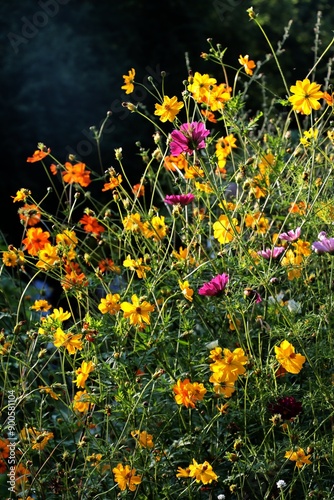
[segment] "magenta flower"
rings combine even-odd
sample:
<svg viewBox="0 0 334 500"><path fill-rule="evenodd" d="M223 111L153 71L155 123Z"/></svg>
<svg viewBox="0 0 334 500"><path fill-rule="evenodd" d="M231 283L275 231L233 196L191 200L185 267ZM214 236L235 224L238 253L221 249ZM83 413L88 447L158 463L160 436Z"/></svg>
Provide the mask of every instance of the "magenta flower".
<svg viewBox="0 0 334 500"><path fill-rule="evenodd" d="M322 233L319 233L318 237L320 241L317 241L312 244L312 248L315 252L319 254L328 253L333 254L334 252L334 238L327 238L327 236L325 232L320 232Z"/></svg>
<svg viewBox="0 0 334 500"><path fill-rule="evenodd" d="M268 260L278 258L285 250L285 248L283 247L275 247L272 249L267 248L266 250L258 251L257 254Z"/></svg>
<svg viewBox="0 0 334 500"><path fill-rule="evenodd" d="M193 194L189 193L188 194L174 195L166 195L164 201L166 203L170 205L174 205L179 204L183 206L184 206L192 202L195 198Z"/></svg>
<svg viewBox="0 0 334 500"><path fill-rule="evenodd" d="M191 154L196 150L205 148L205 143L204 139L210 134L210 131L206 129L204 124L201 122L194 122L190 123L185 123L181 125L180 130L175 130L171 132L171 136L172 140L170 144L171 155L177 156L183 152Z"/></svg>
<svg viewBox="0 0 334 500"><path fill-rule="evenodd" d="M282 233L278 235L279 238L283 240L285 240L289 242L292 242L296 240L300 237L301 233L301 228L297 226L296 230L291 230L286 233Z"/></svg>
<svg viewBox="0 0 334 500"><path fill-rule="evenodd" d="M224 290L229 281L229 275L224 273L223 274L215 276L211 281L206 283L200 288L199 287L198 293L201 295L209 296L213 296L218 294Z"/></svg>
<svg viewBox="0 0 334 500"><path fill-rule="evenodd" d="M256 304L261 303L262 301L261 295L255 290L254 290L250 288L246 288L244 291L244 296L251 300L251 301L255 301Z"/></svg>

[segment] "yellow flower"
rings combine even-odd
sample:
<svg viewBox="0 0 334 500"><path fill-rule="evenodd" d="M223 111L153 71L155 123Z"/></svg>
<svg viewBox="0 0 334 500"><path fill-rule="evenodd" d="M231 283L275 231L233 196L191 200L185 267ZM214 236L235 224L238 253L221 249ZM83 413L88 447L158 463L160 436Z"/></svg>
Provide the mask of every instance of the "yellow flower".
<svg viewBox="0 0 334 500"><path fill-rule="evenodd" d="M301 276L301 265L303 261L303 255L301 252L295 254L292 249L288 249L285 254L281 261L281 265L288 268L288 280L292 280ZM300 249L307 252L307 245L305 249L301 245ZM308 242L303 242L306 243Z"/></svg>
<svg viewBox="0 0 334 500"><path fill-rule="evenodd" d="M189 261L189 264L193 264L195 263L195 259L194 258L190 256L190 252L189 248L183 248L182 246L180 247L179 248L179 254L175 249L172 253L172 256L176 258L177 260L182 261Z"/></svg>
<svg viewBox="0 0 334 500"><path fill-rule="evenodd" d="M82 391L79 391L75 394L73 402L73 408L77 411L81 413L84 413L88 411L91 403L91 399L89 394L88 394L86 390Z"/></svg>
<svg viewBox="0 0 334 500"><path fill-rule="evenodd" d="M54 399L57 400L59 399L59 395L61 394L56 394L51 387L47 386L39 386L39 391L43 393L44 392L49 395Z"/></svg>
<svg viewBox="0 0 334 500"><path fill-rule="evenodd" d="M131 231L136 233L142 231L143 229L143 222L141 221L141 217L139 213L134 213L124 218L122 222L125 230L127 231Z"/></svg>
<svg viewBox="0 0 334 500"><path fill-rule="evenodd" d="M319 100L323 97L323 93L320 89L321 85L314 83L307 78L302 81L297 79L296 85L291 85L290 90L294 95L290 96L288 100L292 103L293 107L292 109L303 114L307 115L311 114L312 109L317 110L321 107Z"/></svg>
<svg viewBox="0 0 334 500"><path fill-rule="evenodd" d="M47 270L52 266L58 263L59 261L59 257L57 251L57 247L52 246L50 243L46 243L46 244L43 249L39 251L38 256L39 260L36 264L36 267L46 270Z"/></svg>
<svg viewBox="0 0 334 500"><path fill-rule="evenodd" d="M197 190L201 191L208 194L212 193L214 191L210 183L205 183L195 182L195 186Z"/></svg>
<svg viewBox="0 0 334 500"><path fill-rule="evenodd" d="M211 382L215 384L219 384L224 383L233 384L237 380L238 376L244 374L246 370L243 365L244 365L248 362L248 358L246 357L244 352L242 348L237 348L232 352L226 348L223 350L224 358L217 358L215 362L210 365L210 369L213 373L209 380ZM226 387L226 391L229 389ZM223 392L223 387L221 389Z"/></svg>
<svg viewBox="0 0 334 500"><path fill-rule="evenodd" d="M267 218L262 215L264 214L260 212L256 212L254 215L250 214L246 214L245 219L245 223L246 227L250 227L259 234L265 234L267 231L269 227L269 221Z"/></svg>
<svg viewBox="0 0 334 500"><path fill-rule="evenodd" d="M136 469L132 469L127 465L123 466L120 462L113 470L114 476L119 488L123 491L127 488L131 491L135 491L137 486L141 483L141 476L139 475L136 476Z"/></svg>
<svg viewBox="0 0 334 500"><path fill-rule="evenodd" d="M189 92L193 94L194 99L198 102L203 102L210 92L213 86L217 83L216 79L211 77L207 74L200 74L199 72L195 72L194 76L189 77L189 81L190 83L187 88Z"/></svg>
<svg viewBox="0 0 334 500"><path fill-rule="evenodd" d="M176 403L180 405L183 404L187 408L195 408L195 402L203 400L205 393L206 395L207 390L202 383L191 383L189 379L184 380L178 380L176 385L173 386L173 391L175 394L175 399Z"/></svg>
<svg viewBox="0 0 334 500"><path fill-rule="evenodd" d="M23 251L19 250L12 246L10 246L8 250L9 251L4 251L2 255L2 259L5 266L10 267L15 267L19 264L23 264L25 260Z"/></svg>
<svg viewBox="0 0 334 500"><path fill-rule="evenodd" d="M184 106L184 103L178 102L176 96L169 98L168 96L164 96L164 99L162 104L155 103L155 107L156 109L154 113L155 115L160 116L160 121L164 122L168 121L173 122L176 116L179 112Z"/></svg>
<svg viewBox="0 0 334 500"><path fill-rule="evenodd" d="M186 469L179 467L178 466L176 477L185 478L189 478L189 476L190 470L188 466Z"/></svg>
<svg viewBox="0 0 334 500"><path fill-rule="evenodd" d="M298 448L297 451L294 451L290 450L285 453L285 458L296 462L296 467L299 468L303 467L304 464L309 464L313 463L309 460L310 454L305 456L305 452L302 448Z"/></svg>
<svg viewBox="0 0 334 500"><path fill-rule="evenodd" d="M300 143L307 147L313 142L315 143L318 136L318 129L314 129L310 128L308 131L304 131L303 133L303 137L300 139Z"/></svg>
<svg viewBox="0 0 334 500"><path fill-rule="evenodd" d="M209 484L213 481L216 481L218 478L217 474L215 474L213 470L211 465L206 461L202 464L198 464L193 458L193 463L189 465L189 477L191 477L195 478L196 482L201 482L204 484Z"/></svg>
<svg viewBox="0 0 334 500"><path fill-rule="evenodd" d="M65 312L61 306L58 310L57 308L53 309L52 315L51 313L48 318L57 321L62 322L70 318L71 317L71 313L67 311Z"/></svg>
<svg viewBox="0 0 334 500"><path fill-rule="evenodd" d="M88 377L90 373L94 370L95 366L93 362L91 361L87 362L83 361L80 368L79 367L76 371L77 378L72 383L76 383L77 387L84 388Z"/></svg>
<svg viewBox="0 0 334 500"><path fill-rule="evenodd" d="M160 240L164 238L166 236L167 232L167 227L165 224L165 217L163 216L154 216L151 220L150 222L146 222L144 225L143 229L143 233L146 238L150 238L151 237L156 240Z"/></svg>
<svg viewBox="0 0 334 500"><path fill-rule="evenodd" d="M232 241L236 237L236 233L240 233L240 229L237 219L233 218L229 219L226 215L221 215L218 220L213 224L214 236L221 244L226 244Z"/></svg>
<svg viewBox="0 0 334 500"><path fill-rule="evenodd" d="M34 427L29 428L23 428L20 432L20 438L24 441L28 441L31 446L32 444L32 449L36 449L40 451L44 449L48 442L50 440L54 438L54 434L51 432L43 431L39 431Z"/></svg>
<svg viewBox="0 0 334 500"><path fill-rule="evenodd" d="M16 192L16 196L14 198L12 195L13 201L13 203L18 202L25 202L27 198L31 193L32 192L27 189L26 189L23 188Z"/></svg>
<svg viewBox="0 0 334 500"><path fill-rule="evenodd" d="M69 354L75 354L77 350L82 350L83 346L82 341L82 334L77 334L65 333L59 326L54 334L54 338L53 342L56 347L65 347Z"/></svg>
<svg viewBox="0 0 334 500"><path fill-rule="evenodd" d="M255 62L253 60L249 60L249 55L245 55L245 56L240 55L238 61L244 68L246 74L251 75L253 74L253 71L252 71L256 66Z"/></svg>
<svg viewBox="0 0 334 500"><path fill-rule="evenodd" d="M131 255L128 255L126 259L126 260L123 261L123 266L128 268L133 271L136 271L138 278L146 278L146 271L148 271L152 269L148 266L142 265L143 258L139 258L138 260L131 259Z"/></svg>
<svg viewBox="0 0 334 500"><path fill-rule="evenodd" d="M153 440L153 436L145 431L140 432L139 430L136 430L131 432L132 437L134 437L137 441L140 446L146 448L153 448L154 446Z"/></svg>
<svg viewBox="0 0 334 500"><path fill-rule="evenodd" d="M181 289L182 293L187 300L191 302L192 300L193 302L193 297L192 297L194 293L193 289L190 288L188 280L183 282L179 280L179 285Z"/></svg>
<svg viewBox="0 0 334 500"><path fill-rule="evenodd" d="M297 374L300 372L306 359L303 355L295 353L295 347L286 340L284 340L279 347L275 346L275 352L277 361L281 364L286 371L290 373Z"/></svg>
<svg viewBox="0 0 334 500"><path fill-rule="evenodd" d="M133 92L134 90L134 86L135 70L132 68L133 69L129 70L128 75L123 75L124 83L124 85L120 88L123 89L124 89L126 94L129 94Z"/></svg>
<svg viewBox="0 0 334 500"><path fill-rule="evenodd" d="M98 309L104 314L109 313L113 315L117 313L120 309L120 303L119 305L120 295L118 294L107 294L105 298L101 298L101 301L99 305L98 304Z"/></svg>
<svg viewBox="0 0 334 500"><path fill-rule="evenodd" d="M210 378L210 380L213 384L213 388L216 395L218 396L222 396L226 398L230 398L235 391L235 389L234 382L224 382L220 383L218 382L214 382L216 374L213 374ZM218 381L220 377L218 375Z"/></svg>
<svg viewBox="0 0 334 500"><path fill-rule="evenodd" d="M150 324L150 320L149 313L155 310L155 306L146 301L142 301L134 294L131 299L132 300L132 304L128 302L122 302L120 306L124 313L124 318L129 318L130 324L135 325L143 325L143 323Z"/></svg>
<svg viewBox="0 0 334 500"><path fill-rule="evenodd" d="M41 299L42 300L35 300L34 304L32 305L30 309L38 311L47 312L52 306L47 302L49 301L45 300Z"/></svg>

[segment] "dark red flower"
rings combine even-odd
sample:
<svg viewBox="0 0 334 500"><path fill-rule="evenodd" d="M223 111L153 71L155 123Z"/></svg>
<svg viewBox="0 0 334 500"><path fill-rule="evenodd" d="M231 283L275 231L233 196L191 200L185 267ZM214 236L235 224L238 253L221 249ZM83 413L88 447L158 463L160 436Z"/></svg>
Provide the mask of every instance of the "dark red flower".
<svg viewBox="0 0 334 500"><path fill-rule="evenodd" d="M288 396L277 399L277 401L268 405L268 409L272 415L279 414L283 420L290 420L295 417L299 415L302 411L302 403L297 401L293 396Z"/></svg>

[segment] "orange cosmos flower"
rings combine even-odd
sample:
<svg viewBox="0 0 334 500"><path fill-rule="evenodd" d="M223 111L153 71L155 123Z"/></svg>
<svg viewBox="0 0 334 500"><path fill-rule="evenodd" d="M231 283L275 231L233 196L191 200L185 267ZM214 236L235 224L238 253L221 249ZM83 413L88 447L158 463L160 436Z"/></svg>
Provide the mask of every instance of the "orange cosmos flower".
<svg viewBox="0 0 334 500"><path fill-rule="evenodd" d="M29 228L26 234L26 238L21 241L25 246L25 248L29 254L34 256L38 254L38 252L44 248L47 243L50 243L49 239L50 233L45 231L38 227L39 228Z"/></svg>
<svg viewBox="0 0 334 500"><path fill-rule="evenodd" d="M198 401L202 401L207 391L207 390L202 383L191 383L189 379L181 380L179 379L172 389L175 394L175 400L177 404L182 405L182 404L187 408L195 408L195 403Z"/></svg>
<svg viewBox="0 0 334 500"><path fill-rule="evenodd" d="M153 448L154 446L153 440L153 436L145 431L140 432L139 430L136 430L131 432L132 437L134 437L137 441L140 446L146 448Z"/></svg>
<svg viewBox="0 0 334 500"><path fill-rule="evenodd" d="M79 223L83 224L83 228L87 233L91 233L95 236L99 236L99 234L105 232L105 228L101 225L98 222L97 218L93 216L85 214L80 220Z"/></svg>
<svg viewBox="0 0 334 500"><path fill-rule="evenodd" d="M183 295L187 300L191 302L193 301L193 298L194 290L189 286L189 282L187 281L181 282L183 281L179 280L179 285Z"/></svg>
<svg viewBox="0 0 334 500"><path fill-rule="evenodd" d="M55 333L53 342L56 347L65 347L69 354L75 354L77 350L82 350L83 346L82 341L82 335L80 334L65 333L59 326Z"/></svg>
<svg viewBox="0 0 334 500"><path fill-rule="evenodd" d="M79 391L75 394L73 402L73 408L77 411L81 413L86 413L89 409L91 404L91 400L90 396L87 392L86 390L82 391Z"/></svg>
<svg viewBox="0 0 334 500"><path fill-rule="evenodd" d="M101 190L104 192L108 190L112 190L119 186L122 182L122 177L120 173L118 176L110 176L110 178L109 182L104 184L104 188Z"/></svg>
<svg viewBox="0 0 334 500"><path fill-rule="evenodd" d="M302 448L298 448L297 451L290 450L285 453L285 458L296 462L296 467L299 468L303 467L305 464L309 464L313 463L309 460L310 454L308 455L307 456Z"/></svg>
<svg viewBox="0 0 334 500"><path fill-rule="evenodd" d="M23 264L25 260L23 252L10 245L8 249L8 251L4 251L2 255L2 259L5 266L10 267L15 267L19 264Z"/></svg>
<svg viewBox="0 0 334 500"><path fill-rule="evenodd" d="M32 204L26 204L18 210L18 212L20 220L25 222L27 226L32 226L37 225L40 221L41 217L41 213L39 209L36 205Z"/></svg>
<svg viewBox="0 0 334 500"><path fill-rule="evenodd" d="M49 304L47 300L42 299L40 300L35 300L34 304L29 308L36 311L48 312L47 311L52 308L51 304Z"/></svg>
<svg viewBox="0 0 334 500"><path fill-rule="evenodd" d="M27 189L21 188L20 190L16 192L16 197L12 196L13 200L13 203L17 202L26 201L26 199L30 194L31 196L31 191Z"/></svg>
<svg viewBox="0 0 334 500"><path fill-rule="evenodd" d="M181 155L175 156L171 155L164 158L164 165L166 169L166 170L175 172L175 171L184 169L188 166L188 162L184 155L180 154Z"/></svg>
<svg viewBox="0 0 334 500"><path fill-rule="evenodd" d="M135 184L132 188L132 193L138 198L145 195L145 188L143 184Z"/></svg>
<svg viewBox="0 0 334 500"><path fill-rule="evenodd" d="M209 484L213 481L216 481L218 478L217 474L215 474L213 470L211 465L206 461L202 464L198 464L193 458L193 463L189 465L189 477L191 477L195 478L196 482L201 482L204 484Z"/></svg>
<svg viewBox="0 0 334 500"><path fill-rule="evenodd" d="M133 67L130 71L129 69L128 75L123 75L124 83L124 85L120 88L124 90L126 94L131 94L134 90L134 86L135 70Z"/></svg>
<svg viewBox="0 0 334 500"><path fill-rule="evenodd" d="M113 470L115 480L117 483L119 488L123 491L127 489L127 488L131 491L135 491L137 486L141 483L141 476L137 475L136 477L136 469L132 469L127 465L123 466L120 462Z"/></svg>
<svg viewBox="0 0 334 500"><path fill-rule="evenodd" d="M41 150L37 150L34 152L32 157L28 157L26 161L32 163L39 161L40 161L46 157L51 151L50 148L47 148L43 146Z"/></svg>
<svg viewBox="0 0 334 500"><path fill-rule="evenodd" d="M83 187L87 187L91 182L90 177L90 171L85 169L86 165L83 163L78 163L73 166L70 162L66 162L64 166L66 170L62 172L64 182L71 184L76 183Z"/></svg>
<svg viewBox="0 0 334 500"><path fill-rule="evenodd" d="M253 60L249 60L249 55L245 55L245 56L240 55L238 61L244 68L244 69L246 73L247 74L251 76L253 73L253 71L252 71L256 66L255 62Z"/></svg>
<svg viewBox="0 0 334 500"><path fill-rule="evenodd" d="M120 303L119 305L120 295L118 294L107 294L105 298L101 298L101 301L98 307L102 314L106 314L108 313L112 315L115 315L120 309Z"/></svg>

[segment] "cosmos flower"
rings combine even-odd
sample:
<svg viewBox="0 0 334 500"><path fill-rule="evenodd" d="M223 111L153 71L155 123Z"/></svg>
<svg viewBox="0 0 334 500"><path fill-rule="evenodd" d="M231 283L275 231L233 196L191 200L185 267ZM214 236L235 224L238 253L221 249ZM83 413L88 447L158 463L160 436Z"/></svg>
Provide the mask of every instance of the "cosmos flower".
<svg viewBox="0 0 334 500"><path fill-rule="evenodd" d="M218 294L222 292L226 287L229 281L229 275L225 273L224 273L214 277L211 281L206 283L200 288L199 287L198 293L201 295L209 296L213 296Z"/></svg>
<svg viewBox="0 0 334 500"><path fill-rule="evenodd" d="M334 238L327 238L327 236L325 232L320 232L322 233L319 233L318 237L320 241L317 241L312 244L312 248L317 254L321 254L328 253L333 254L334 252Z"/></svg>
<svg viewBox="0 0 334 500"><path fill-rule="evenodd" d="M300 237L301 233L301 229L302 228L298 227L294 230L291 230L285 233L281 233L277 236L282 240L286 240L284 241L292 242L296 240Z"/></svg>
<svg viewBox="0 0 334 500"><path fill-rule="evenodd" d="M115 480L117 483L119 488L123 491L127 489L127 488L131 491L135 491L137 486L141 483L141 476L139 475L136 476L136 469L132 469L127 465L123 466L120 462L113 470Z"/></svg>
<svg viewBox="0 0 334 500"><path fill-rule="evenodd" d="M206 129L204 124L201 122L192 122L190 123L185 123L181 125L180 130L176 130L172 131L171 136L172 140L170 144L170 148L172 156L177 156L182 153L186 153L191 154L196 150L205 148L205 139L210 133L210 131Z"/></svg>
<svg viewBox="0 0 334 500"><path fill-rule="evenodd" d="M296 451L290 450L286 452L284 457L292 461L296 461L296 467L299 468L303 467L305 464L309 464L313 463L309 460L310 454L308 455L307 456L302 448L298 448Z"/></svg>
<svg viewBox="0 0 334 500"><path fill-rule="evenodd" d="M176 116L179 112L184 106L184 103L178 101L176 95L171 98L165 95L162 104L155 104L155 110L154 114L160 117L160 121L164 122L168 121L173 122Z"/></svg>
<svg viewBox="0 0 334 500"><path fill-rule="evenodd" d="M189 193L188 194L174 195L166 195L164 201L166 203L170 205L174 205L178 204L182 206L184 206L192 202L195 198L193 194Z"/></svg>
<svg viewBox="0 0 334 500"><path fill-rule="evenodd" d="M290 91L295 95L290 96L288 100L292 103L293 106L292 109L303 114L307 115L311 114L312 109L317 110L321 107L320 106L319 99L323 98L323 93L320 89L321 85L314 82L311 83L309 79L307 78L302 81L301 80L297 80L296 84L290 87Z"/></svg>
<svg viewBox="0 0 334 500"><path fill-rule="evenodd" d="M283 247L275 247L272 249L268 248L264 250L260 251L257 252L257 254L268 260L278 258L285 250L285 248Z"/></svg>
<svg viewBox="0 0 334 500"><path fill-rule="evenodd" d="M302 411L302 403L297 401L293 396L288 396L280 398L275 402L268 404L268 409L272 415L279 414L283 420L290 420L294 418L299 415Z"/></svg>
<svg viewBox="0 0 334 500"><path fill-rule="evenodd" d="M275 352L277 361L281 364L286 371L290 373L297 374L300 372L306 359L303 355L295 353L295 347L286 340L284 340L279 347L275 346Z"/></svg>

